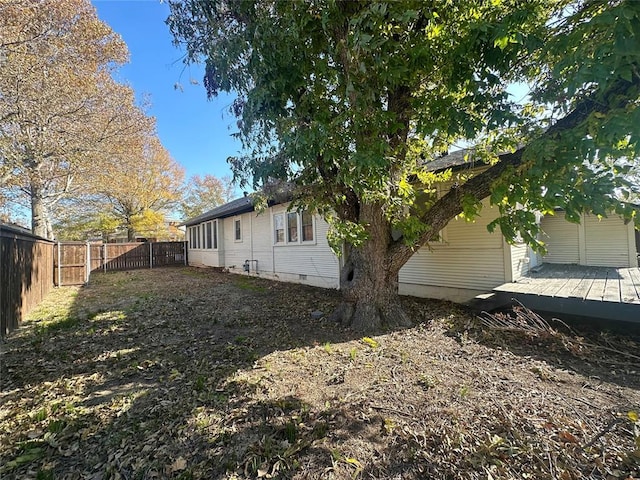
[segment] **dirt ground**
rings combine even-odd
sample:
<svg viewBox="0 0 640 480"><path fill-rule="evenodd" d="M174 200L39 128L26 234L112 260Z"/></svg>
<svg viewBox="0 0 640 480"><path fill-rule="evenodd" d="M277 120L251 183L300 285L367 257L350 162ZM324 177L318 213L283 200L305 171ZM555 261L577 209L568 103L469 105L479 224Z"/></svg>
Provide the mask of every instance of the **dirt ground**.
<svg viewBox="0 0 640 480"><path fill-rule="evenodd" d="M234 479L267 478L322 479L632 479L640 477L640 348L632 338L601 334L584 337L564 334L505 332L483 327L471 313L449 303L405 298L405 307L417 323L413 328L367 337L310 315L312 311L330 313L339 300L339 292L216 272L209 269L177 268L94 274L86 288L58 288L1 347L0 440L0 479Z"/></svg>

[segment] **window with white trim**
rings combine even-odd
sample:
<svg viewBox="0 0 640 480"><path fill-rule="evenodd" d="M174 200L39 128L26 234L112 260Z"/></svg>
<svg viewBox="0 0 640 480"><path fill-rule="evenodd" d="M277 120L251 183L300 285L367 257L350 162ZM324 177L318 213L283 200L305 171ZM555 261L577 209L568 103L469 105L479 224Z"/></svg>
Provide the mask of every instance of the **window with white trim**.
<svg viewBox="0 0 640 480"><path fill-rule="evenodd" d="M197 227L197 235L196 248L199 249L201 248L201 227L199 224Z"/></svg>
<svg viewBox="0 0 640 480"><path fill-rule="evenodd" d="M315 225L314 216L309 211L276 213L273 216L274 240L274 244L279 245L289 245L307 243L312 243L315 239Z"/></svg>
<svg viewBox="0 0 640 480"><path fill-rule="evenodd" d="M205 225L205 240L206 238L205 247L207 249L212 249L213 247L212 234L212 222L207 222Z"/></svg>
<svg viewBox="0 0 640 480"><path fill-rule="evenodd" d="M295 212L289 212L287 215L287 243L298 243L298 214Z"/></svg>
<svg viewBox="0 0 640 480"><path fill-rule="evenodd" d="M238 242L242 241L242 234L241 219L239 218L234 220L234 238L236 242Z"/></svg>
<svg viewBox="0 0 640 480"><path fill-rule="evenodd" d="M274 222L274 243L277 244L285 243L284 215L283 213L277 213L279 214L274 214L273 218Z"/></svg>
<svg viewBox="0 0 640 480"><path fill-rule="evenodd" d="M300 215L301 220L302 242L310 242L314 240L313 215L307 211L303 211Z"/></svg>

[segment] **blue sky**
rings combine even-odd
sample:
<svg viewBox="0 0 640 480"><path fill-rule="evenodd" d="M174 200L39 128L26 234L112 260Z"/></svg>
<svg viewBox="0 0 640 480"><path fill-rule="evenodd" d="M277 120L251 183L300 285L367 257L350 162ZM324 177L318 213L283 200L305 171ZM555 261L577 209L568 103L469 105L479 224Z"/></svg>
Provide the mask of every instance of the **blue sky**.
<svg viewBox="0 0 640 480"><path fill-rule="evenodd" d="M151 104L147 114L156 117L159 137L174 159L185 168L187 176L195 174L212 174L220 177L232 174L225 159L240 152L241 144L230 136L235 130L235 118L227 111L233 97L221 96L209 101L202 83L203 70L201 66L185 67L181 60L182 52L172 45L172 37L164 21L169 13L169 6L156 0L92 0L100 19L111 26L114 31L120 34L128 46L130 54L130 62L122 67L116 75L116 79L133 87L139 100L148 94ZM182 85L182 91L173 87L178 83ZM198 85L191 84L191 80L198 80Z"/></svg>
<svg viewBox="0 0 640 480"><path fill-rule="evenodd" d="M184 167L188 176L207 173L222 177L232 173L225 159L240 152L241 144L230 135L235 131L235 118L227 111L233 97L223 95L209 101L202 85L203 67L199 65L185 66L182 61L183 52L172 44L172 36L164 22L169 14L169 5L158 0L92 0L100 19L110 25L113 30L120 34L128 46L130 53L130 62L122 67L116 77L120 81L131 85L141 101L148 94L151 104L148 114L156 117L159 136L163 144L170 152L175 160ZM527 90L525 85L515 84L510 89L515 101L523 101ZM180 84L182 89L174 89L175 84ZM198 81L197 85L192 85L191 80Z"/></svg>

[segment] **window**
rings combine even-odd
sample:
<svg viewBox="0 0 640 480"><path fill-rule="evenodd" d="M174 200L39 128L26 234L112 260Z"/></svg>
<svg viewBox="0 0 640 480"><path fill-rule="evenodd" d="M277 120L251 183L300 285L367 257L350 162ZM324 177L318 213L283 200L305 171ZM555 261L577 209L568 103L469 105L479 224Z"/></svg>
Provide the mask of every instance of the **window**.
<svg viewBox="0 0 640 480"><path fill-rule="evenodd" d="M298 242L298 213L292 212L287 214L287 242Z"/></svg>
<svg viewBox="0 0 640 480"><path fill-rule="evenodd" d="M189 236L190 243L190 247L191 249L195 249L196 247L196 242L195 237L196 233L196 229L195 227L191 227L189 228L190 238Z"/></svg>
<svg viewBox="0 0 640 480"><path fill-rule="evenodd" d="M273 215L274 241L275 244L299 244L305 242L313 242L315 238L314 229L314 224L313 215L307 211L299 212L277 213Z"/></svg>
<svg viewBox="0 0 640 480"><path fill-rule="evenodd" d="M275 243L284 243L285 239L284 232L284 214L280 213L274 215L274 221L275 237L274 239Z"/></svg>
<svg viewBox="0 0 640 480"><path fill-rule="evenodd" d="M214 221L213 224L213 248L216 249L218 248L217 239L217 221Z"/></svg>
<svg viewBox="0 0 640 480"><path fill-rule="evenodd" d="M205 232L206 230L205 237L206 241L205 244L205 248L208 249L212 249L212 222L208 222L206 223Z"/></svg>
<svg viewBox="0 0 640 480"><path fill-rule="evenodd" d="M236 219L234 222L235 241L240 241L242 240L241 227L241 219Z"/></svg>
<svg viewBox="0 0 640 480"><path fill-rule="evenodd" d="M313 218L312 214L307 211L303 211L300 216L301 216L302 240L303 242L312 241L314 240L313 223Z"/></svg>
<svg viewBox="0 0 640 480"><path fill-rule="evenodd" d="M197 235L196 244L196 248L199 249L201 248L201 227L199 224L197 227Z"/></svg>

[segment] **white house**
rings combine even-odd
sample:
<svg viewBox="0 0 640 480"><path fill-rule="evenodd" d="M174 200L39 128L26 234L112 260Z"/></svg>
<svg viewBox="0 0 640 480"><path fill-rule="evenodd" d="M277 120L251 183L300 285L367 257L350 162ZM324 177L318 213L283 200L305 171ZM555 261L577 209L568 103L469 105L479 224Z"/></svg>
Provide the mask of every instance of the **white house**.
<svg viewBox="0 0 640 480"><path fill-rule="evenodd" d="M497 215L497 211L486 202L481 215L473 223L454 218L442 232L441 240L417 251L401 270L399 275L400 293L413 296L465 301L504 283L516 281L541 262L600 266L633 267L638 265L633 226L614 216L600 219L586 215L580 225L568 222L560 215L542 218L542 224L548 249L547 255L541 259L525 244L509 245L499 232L489 233L486 227ZM186 222L189 265L223 267L235 272L329 288L338 288L340 263L327 243L328 224L320 217L303 212L288 212L286 203L272 206L261 212L254 211L250 197L242 197Z"/></svg>
<svg viewBox="0 0 640 480"><path fill-rule="evenodd" d="M261 212L254 211L251 197L241 197L184 223L187 227L189 265L223 267L238 273L243 272L284 281L303 283L326 288L339 288L339 261L327 243L328 224L320 217L306 212L288 212L286 204L272 206Z"/></svg>
<svg viewBox="0 0 640 480"><path fill-rule="evenodd" d="M517 281L542 262L595 266L638 267L638 261L633 223L626 224L617 216L599 219L585 214L580 225L565 221L563 214L542 218L542 224L549 253L542 259L523 243L510 246L499 232L489 233L486 226L498 216L497 208L491 207L487 198L483 203L482 214L471 223L461 219L453 219L441 233L441 240L418 250L399 272L399 290L401 294L463 302L505 283ZM235 272L329 288L339 288L340 261L332 252L326 240L328 225L321 217L304 212L287 211L287 204L274 205L261 212L254 211L251 198L244 196L186 222L190 265L223 267ZM434 171L449 168L464 170L478 168L473 163L465 161L463 153L456 153L430 163Z"/></svg>

